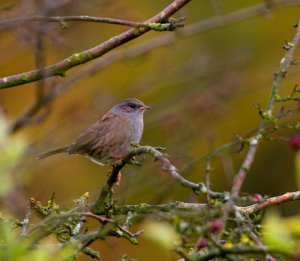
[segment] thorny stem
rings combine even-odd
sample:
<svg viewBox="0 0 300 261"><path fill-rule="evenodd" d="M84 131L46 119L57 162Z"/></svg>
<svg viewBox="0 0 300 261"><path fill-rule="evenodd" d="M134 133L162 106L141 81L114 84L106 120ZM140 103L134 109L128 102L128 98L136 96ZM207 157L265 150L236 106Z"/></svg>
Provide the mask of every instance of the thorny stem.
<svg viewBox="0 0 300 261"><path fill-rule="evenodd" d="M197 216L201 213L205 213L209 209L209 204L193 203L189 203L177 201L160 205L151 205L143 203L138 205L134 205L114 206L110 212L111 218L97 215L96 214L86 210L86 206L80 204L79 208L72 209L66 212L55 213L45 218L40 222L32 227L27 231L26 236L30 236L36 242L48 235L55 232L58 227L64 225L70 218L74 218L79 221L84 217L89 217L97 220L102 224L98 230L89 232L82 234L76 234L76 240L81 242L77 252L87 252L88 253L93 250L85 248L90 244L97 239L103 239L109 236L113 236L122 237L128 240L133 244L137 244L137 238L142 231L140 231L133 233L128 230L131 222L127 220L132 218L132 212L136 215L152 213L166 213L169 217L173 212L177 214L192 213ZM238 212L247 215L256 213L270 206L290 201L300 200L300 190L275 197L267 199L265 201L248 206L242 207L235 206L231 211ZM199 260L209 260L212 254L218 255L237 254L247 253L243 251L249 251L249 253L256 253L257 246L245 246L245 248L217 248L223 252L216 252L212 249L208 250L207 254L203 255ZM128 215L123 226L119 225L119 220L112 217L123 216ZM261 253L267 254L273 250L266 248L263 245L259 245L263 251ZM97 254L97 252L91 252L93 256ZM205 257L209 259L201 259ZM278 250L274 251L275 254Z"/></svg>
<svg viewBox="0 0 300 261"><path fill-rule="evenodd" d="M300 200L300 191L296 191L294 192L288 192L284 194L279 196L273 197L267 199L262 202L256 203L248 206L242 207L237 207L236 209L242 213L247 214L251 214L256 213L266 208L267 207L280 204L286 202L298 200Z"/></svg>
<svg viewBox="0 0 300 261"><path fill-rule="evenodd" d="M293 55L300 38L300 19L298 22L297 31L292 42L289 43L289 47L285 55L281 60L278 72L276 72L272 87L271 93L264 113L267 116L261 120L258 130L256 135L250 139L249 148L247 152L243 162L239 170L234 179L232 188L231 192L232 198L236 198L240 191L241 187L252 164L255 156L258 145L262 138L264 128L268 122L268 118L269 119L273 117L273 112L274 104L276 101L276 97L282 82L283 78L285 78L289 67L293 60Z"/></svg>

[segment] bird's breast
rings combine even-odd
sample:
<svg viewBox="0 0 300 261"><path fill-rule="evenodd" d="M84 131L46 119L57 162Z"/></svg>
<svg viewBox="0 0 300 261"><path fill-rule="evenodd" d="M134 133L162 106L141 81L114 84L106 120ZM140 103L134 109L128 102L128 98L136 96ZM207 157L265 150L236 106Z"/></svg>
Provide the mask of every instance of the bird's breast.
<svg viewBox="0 0 300 261"><path fill-rule="evenodd" d="M143 122L143 117L134 117L136 118L131 117L130 122L130 127L128 127L132 130L130 131L131 135L131 142L134 142L139 143L142 137L144 125Z"/></svg>

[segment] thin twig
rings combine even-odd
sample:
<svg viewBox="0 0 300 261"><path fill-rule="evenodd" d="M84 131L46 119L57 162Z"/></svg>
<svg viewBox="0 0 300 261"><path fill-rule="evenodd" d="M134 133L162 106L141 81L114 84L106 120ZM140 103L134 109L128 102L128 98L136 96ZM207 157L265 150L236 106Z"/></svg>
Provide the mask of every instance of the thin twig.
<svg viewBox="0 0 300 261"><path fill-rule="evenodd" d="M0 30L21 24L25 22L31 21L36 22L57 22L62 24L62 26L66 26L65 23L70 21L102 23L106 23L111 24L128 26L132 27L136 27L147 28L151 30L162 31L171 31L178 27L185 25L183 23L184 19L183 17L179 18L175 24L175 20L171 20L171 22L156 23L154 22L140 22L118 19L102 17L97 17L85 15L73 16L48 16L32 15L30 16L26 16L5 20L0 22Z"/></svg>
<svg viewBox="0 0 300 261"><path fill-rule="evenodd" d="M91 217L97 220L101 223L114 222L116 222L113 219L100 216L95 214L91 212L82 212L81 214L87 217Z"/></svg>
<svg viewBox="0 0 300 261"><path fill-rule="evenodd" d="M28 208L24 219L21 223L22 225L20 235L22 236L26 236L27 234L27 229L30 221L31 215L31 213L30 208Z"/></svg>
<svg viewBox="0 0 300 261"><path fill-rule="evenodd" d="M210 176L211 170L210 161L207 161L206 165L205 174L206 185L208 192L210 189ZM207 193L207 202L209 205L210 201L210 193Z"/></svg>
<svg viewBox="0 0 300 261"><path fill-rule="evenodd" d="M135 238L137 237L145 231L141 230L140 230L134 233L133 233L126 228L122 226L118 225L118 228L122 231L130 236L130 237Z"/></svg>

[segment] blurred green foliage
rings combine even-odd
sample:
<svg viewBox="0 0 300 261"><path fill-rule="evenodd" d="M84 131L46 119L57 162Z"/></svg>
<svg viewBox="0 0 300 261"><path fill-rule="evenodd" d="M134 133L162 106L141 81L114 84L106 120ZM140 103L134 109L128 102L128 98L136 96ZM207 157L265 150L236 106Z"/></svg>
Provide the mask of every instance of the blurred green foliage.
<svg viewBox="0 0 300 261"><path fill-rule="evenodd" d="M179 245L181 241L179 235L171 224L162 222L150 222L142 224L141 223L141 228L142 226L144 231L143 236L147 239L157 243L162 249L161 251L165 251L169 252Z"/></svg>
<svg viewBox="0 0 300 261"><path fill-rule="evenodd" d="M268 246L273 248L271 249L277 249L283 252L289 253L290 252L294 249L295 249L294 241L292 239L291 232L288 228L284 221L285 220L280 217L279 213L274 210L272 211L268 211L264 219L263 226L263 235L264 243Z"/></svg>
<svg viewBox="0 0 300 261"><path fill-rule="evenodd" d="M10 136L8 130L8 123L3 114L0 114L0 198L4 198L11 190L14 186L15 182L23 183L22 177L22 173L18 171L18 167L24 156L25 151L26 147L26 143L23 138L18 137Z"/></svg>
<svg viewBox="0 0 300 261"><path fill-rule="evenodd" d="M1 239L1 243L0 260L30 261L52 260L55 261L69 261L74 260L74 252L76 245L71 245L71 244L67 247L61 248L57 245L51 243L51 240L43 244L35 245L31 240L24 237L20 237L20 233L13 225L9 225L8 222L1 222L0 229Z"/></svg>
<svg viewBox="0 0 300 261"><path fill-rule="evenodd" d="M300 187L300 151L298 151L295 155L295 169L296 173L295 174L297 182L297 188L299 191Z"/></svg>
<svg viewBox="0 0 300 261"><path fill-rule="evenodd" d="M57 245L51 244L50 241L44 245L42 244L37 245L30 239L22 236L22 228L25 224L11 217L9 211L9 206L7 206L6 211L1 213L0 222L0 260L32 261L49 260L59 261L64 260L71 260L74 255L74 246L71 246L60 249L59 250ZM18 169L19 164L21 163L27 146L24 138L9 135L8 128L8 122L2 114L0 116L0 201L2 202L13 190L15 186L15 183L21 184L23 183L22 174Z"/></svg>

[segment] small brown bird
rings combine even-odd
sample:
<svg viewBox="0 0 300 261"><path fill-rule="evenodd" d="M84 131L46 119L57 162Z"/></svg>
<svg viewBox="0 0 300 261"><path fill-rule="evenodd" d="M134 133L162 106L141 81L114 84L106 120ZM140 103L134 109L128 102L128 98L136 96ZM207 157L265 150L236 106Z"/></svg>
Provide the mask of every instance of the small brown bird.
<svg viewBox="0 0 300 261"><path fill-rule="evenodd" d="M116 105L101 118L82 133L72 144L62 147L41 154L36 158L43 159L59 153L76 154L80 154L85 156L94 162L101 165L106 164L112 164L126 154L131 149L131 144L140 142L143 132L143 115L145 110L150 109L151 108L135 98L129 98Z"/></svg>

